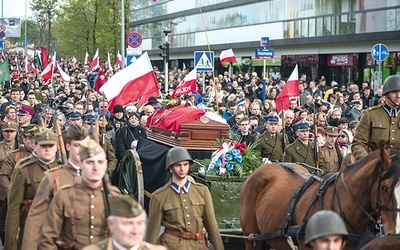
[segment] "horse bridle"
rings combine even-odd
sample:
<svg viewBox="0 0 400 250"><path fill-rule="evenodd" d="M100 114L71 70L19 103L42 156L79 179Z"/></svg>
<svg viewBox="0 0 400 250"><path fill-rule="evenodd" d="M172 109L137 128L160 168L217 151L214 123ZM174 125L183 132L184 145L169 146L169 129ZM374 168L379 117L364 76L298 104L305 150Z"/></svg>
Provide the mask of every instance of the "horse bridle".
<svg viewBox="0 0 400 250"><path fill-rule="evenodd" d="M372 212L371 214L367 212L358 200L351 192L348 186L345 181L343 171L341 174L341 178L343 185L348 193L352 199L356 204L362 211L366 216L371 223L373 223L374 226L377 231L379 236L383 236L384 234L384 230L382 222L381 213L382 210L389 210L395 212L400 213L400 209L395 207L381 204L380 199L380 195L383 169L381 165L379 168L379 177L377 189L376 212L375 210L376 215L376 219L372 216ZM341 208L339 204L340 209L341 211ZM343 213L342 210L341 213Z"/></svg>

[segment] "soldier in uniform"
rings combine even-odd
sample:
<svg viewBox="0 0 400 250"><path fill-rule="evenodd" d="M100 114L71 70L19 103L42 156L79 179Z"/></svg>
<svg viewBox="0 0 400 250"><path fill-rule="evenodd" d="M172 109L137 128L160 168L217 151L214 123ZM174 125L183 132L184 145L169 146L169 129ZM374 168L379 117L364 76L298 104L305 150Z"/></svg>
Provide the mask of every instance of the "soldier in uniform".
<svg viewBox="0 0 400 250"><path fill-rule="evenodd" d="M265 118L266 122L265 125L266 129L264 133L260 136L259 140L260 142L259 146L262 158L267 158L272 161L282 161L284 153L285 142L288 142L287 136L277 132L278 128L279 118L276 113L271 113Z"/></svg>
<svg viewBox="0 0 400 250"><path fill-rule="evenodd" d="M325 164L325 169L329 172L338 171L340 170L343 159L343 157L338 146L337 139L336 141L338 134L338 127L328 126L325 129L326 138L326 142L325 143L321 148L321 156Z"/></svg>
<svg viewBox="0 0 400 250"><path fill-rule="evenodd" d="M31 156L19 160L14 170L10 187L6 220L5 237L5 244L4 249L9 250L13 250L21 247L25 222L31 204L39 184L44 175L45 171L57 166L59 164L55 158L57 150L57 135L49 129L42 129L36 133L35 132L34 138L36 145L35 149ZM17 235L18 237L18 245L17 242Z"/></svg>
<svg viewBox="0 0 400 250"><path fill-rule="evenodd" d="M7 154L0 170L0 231L1 239L4 245L5 237L4 232L6 215L7 211L7 195L12 172L17 162L20 158L24 158L30 155L35 145L33 138L29 132L27 131L31 129L36 125L30 125L23 128L22 138L23 144L20 148L12 151L2 151ZM18 124L13 124L15 130L16 132L18 128ZM16 134L15 132L14 139L14 144L11 143L11 145L15 145L15 140Z"/></svg>
<svg viewBox="0 0 400 250"><path fill-rule="evenodd" d="M193 161L190 155L186 149L180 147L176 147L169 150L166 157L166 167L171 171L172 177L168 183L154 192L151 197L149 208L149 215L147 235L147 241L153 244L157 243L163 245L169 249L191 250L192 249L204 249L206 243L205 235L203 232L204 226L207 231L215 250L223 249L223 244L215 217L211 195L207 187L201 184L192 181L188 176L189 168ZM161 224L165 227L164 233L158 237Z"/></svg>
<svg viewBox="0 0 400 250"><path fill-rule="evenodd" d="M383 95L387 104L370 107L363 112L353 140L351 146L351 150L356 160L358 160L364 157L372 151L382 148L382 146L387 149L400 149L400 76L396 75L392 75L385 80L383 86Z"/></svg>
<svg viewBox="0 0 400 250"><path fill-rule="evenodd" d="M145 211L141 205L130 195L121 195L119 196L114 196L110 198L110 215L107 219L107 223L111 234L111 237L105 239L95 245L91 245L84 248L83 250L102 250L125 249L150 250L166 250L166 248L162 246L158 246L142 241L146 231L146 220L147 216Z"/></svg>
<svg viewBox="0 0 400 250"><path fill-rule="evenodd" d="M348 238L348 232L346 228L345 224L341 217L336 213L332 211L328 210L321 210L311 216L306 226L305 241L305 245L312 248L314 250L340 250L344 249L346 242Z"/></svg>
<svg viewBox="0 0 400 250"><path fill-rule="evenodd" d="M108 231L106 221L105 201L104 196L110 191L116 194L120 193L117 188L108 184L104 192L102 181L107 169L107 162L105 152L100 145L91 139L87 144L80 146L79 156L81 161L81 166L82 181L69 186L64 186L56 193L49 206L46 217L43 224L39 244L39 249L47 250L48 249L65 249L79 249L84 246L97 243L108 236Z"/></svg>
<svg viewBox="0 0 400 250"><path fill-rule="evenodd" d="M106 152L107 159L108 163L108 169L109 173L112 173L115 169L117 165L117 159L110 141L107 137L108 136L104 136L99 132L101 131L97 131L98 133L99 140L100 144ZM92 139L93 138L93 134L95 127L94 127L97 116L96 114L92 112L93 113L88 113L84 115L83 120L84 127L90 131L90 135Z"/></svg>
<svg viewBox="0 0 400 250"><path fill-rule="evenodd" d="M297 138L294 142L288 145L285 149L285 155L283 161L285 162L304 163L314 168L305 167L311 172L317 172L315 168L316 166L315 148L316 146L313 142L309 140L310 127L308 122L302 120L295 124L295 131ZM325 173L325 166L324 162L322 158L319 153L318 158L319 162L318 167ZM319 170L317 174L322 174Z"/></svg>
<svg viewBox="0 0 400 250"><path fill-rule="evenodd" d="M66 148L69 153L68 162L64 165L53 168L46 172L38 188L26 221L22 246L22 249L37 249L40 236L40 229L46 216L49 205L55 194L61 187L74 184L81 181L80 166L80 159L79 155L80 145L89 142L89 135L87 129L72 123L67 132L67 144Z"/></svg>

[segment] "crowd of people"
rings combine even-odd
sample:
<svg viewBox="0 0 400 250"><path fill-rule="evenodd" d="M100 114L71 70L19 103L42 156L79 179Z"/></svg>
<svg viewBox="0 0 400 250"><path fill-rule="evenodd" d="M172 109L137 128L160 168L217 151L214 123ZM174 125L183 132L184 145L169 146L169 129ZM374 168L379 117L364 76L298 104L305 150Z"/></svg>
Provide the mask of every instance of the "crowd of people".
<svg viewBox="0 0 400 250"><path fill-rule="evenodd" d="M25 72L19 68L18 62L23 60L22 52L5 52L4 54L10 63L11 80L2 83L0 103L1 127L0 158L0 237L6 249L57 249L77 249L95 243L103 250L110 244L129 248L142 242L145 226L146 215L142 207L129 197L119 195L120 191L109 183L105 187L102 181L105 171L112 175L127 150L136 149L140 137L147 138L149 119L161 106L161 100L170 98L172 92L189 72L184 69L172 69L169 73L168 92L163 91L164 75L157 67L153 68L160 87L161 96L150 97L143 107L138 107L135 102L123 105L117 104L110 110L108 101L103 93L99 91L99 84L103 84L120 69L110 69L105 65L95 71L82 63L60 59L57 63L71 76L68 83L56 72L50 81L44 82L40 75L32 71ZM248 145L258 140L261 157L269 161L301 162L311 171L319 174L340 170L349 163L381 147L396 149L400 148L399 118L400 92L400 77L391 75L375 93L371 82L347 83L327 82L324 76L313 79L303 73L299 80L299 96L289 99L289 109L277 112L275 100L287 83L282 79L266 79L264 85L262 79L254 73L231 74L227 72L214 76L210 71L203 80L201 74L197 75L198 91L179 97L181 106L206 109L219 114L229 126L231 131L241 136L241 141ZM172 149L167 157L166 169L172 173L172 181L154 193L150 203L149 226L151 230L147 238L151 244L161 244L171 249L194 249L204 244L203 226L208 230L215 249L222 249L223 245L216 226L209 191L203 186L194 182L187 176L192 159L185 149L179 148L176 152ZM108 232L120 232L128 219L136 220L128 223L140 227L139 237L127 242L117 236L107 239ZM102 195L103 188L121 198L112 198L110 215L107 220ZM64 146L68 156L61 164L62 158L58 152ZM161 225L166 227L164 234L158 239L158 231ZM60 129L59 135L53 131L58 125ZM148 249L165 249L148 245ZM59 144L62 136L65 145Z"/></svg>

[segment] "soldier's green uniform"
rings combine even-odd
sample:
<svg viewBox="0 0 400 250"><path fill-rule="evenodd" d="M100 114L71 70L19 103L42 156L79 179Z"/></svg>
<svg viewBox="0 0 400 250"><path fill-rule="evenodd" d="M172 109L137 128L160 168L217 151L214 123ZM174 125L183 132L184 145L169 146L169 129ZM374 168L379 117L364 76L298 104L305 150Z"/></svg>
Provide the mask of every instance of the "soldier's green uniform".
<svg viewBox="0 0 400 250"><path fill-rule="evenodd" d="M3 243L5 235L4 233L5 227L5 221L7 209L7 202L6 195L7 197L8 186L6 187L0 184L0 236ZM15 142L16 144L15 137L14 139L8 142L4 140L0 142L0 178L3 178L4 173L3 173L2 169L5 161L11 153L15 148ZM1 125L2 131L7 131L16 132L18 129L18 125L14 123L8 122L6 122Z"/></svg>
<svg viewBox="0 0 400 250"><path fill-rule="evenodd" d="M76 165L79 162L72 163L79 160L75 156L73 159L69 158L67 163L59 167L53 168L46 172L38 188L26 221L22 246L22 249L37 249L40 237L40 230L47 215L47 211L51 201L57 191L59 191L61 187L68 186L81 182L82 176L81 178L80 167ZM71 126L67 133L67 139L69 139L70 144L77 143L77 142L82 143L88 136L88 131L83 127L76 125L71 125Z"/></svg>
<svg viewBox="0 0 400 250"><path fill-rule="evenodd" d="M386 100L386 104L372 107L364 110L351 145L351 151L356 160L361 159L371 152L380 148L383 147L387 149L400 149L400 107L398 101L396 99L400 91L400 76L396 75L391 75L384 81L382 93Z"/></svg>
<svg viewBox="0 0 400 250"><path fill-rule="evenodd" d="M285 155L283 161L285 162L300 163L304 163L315 168L316 164L315 149L316 145L312 141L308 141L308 144L306 145L301 142L298 137L294 142L288 145L285 149ZM296 131L306 130L310 129L308 122L301 122L297 123L295 127ZM319 163L318 167L325 172L325 164L320 153L319 155ZM317 170L310 168L305 167L311 172L315 172ZM322 174L319 171L318 174Z"/></svg>
<svg viewBox="0 0 400 250"><path fill-rule="evenodd" d="M68 186L64 186L57 192L52 200L42 227L41 237L39 243L39 249L45 250L50 249L57 249L57 245L61 244L60 249L64 246L75 242L77 248L97 243L108 236L108 232L106 220L106 214L103 193L103 186L92 187L87 183L83 177L81 182ZM82 162L81 168L84 168L84 161L104 152L100 145L92 140L87 145L81 145L80 153L80 158ZM114 194L119 194L120 192L118 188L108 184L108 188Z"/></svg>
<svg viewBox="0 0 400 250"><path fill-rule="evenodd" d="M22 242L25 222L29 209L39 184L43 177L45 172L46 171L59 165L59 163L54 159L50 162L46 164L33 153L32 155L22 159L18 162L12 175L12 179L9 193L7 214L6 221L5 244L4 249L9 250L13 250L20 249ZM47 129L45 129L35 134L35 143L43 145L55 145L57 142L57 135ZM18 244L17 241L17 235L18 237Z"/></svg>
<svg viewBox="0 0 400 250"><path fill-rule="evenodd" d="M284 145L288 140L287 136L281 133L277 133L273 134L267 128L264 133L259 136L259 149L261 153L261 158L267 158L271 161L282 161L284 154ZM269 115L265 118L266 122L266 125L273 124L277 125L280 117L273 115Z"/></svg>
<svg viewBox="0 0 400 250"><path fill-rule="evenodd" d="M205 241L203 231L205 227L215 250L220 250L224 248L220 235L214 212L213 204L210 192L206 186L195 182L188 178L184 186L180 187L172 182L172 178L167 184L153 192L150 202L149 209L149 216L147 232L147 242L154 244L159 244L171 249L189 250L194 249L205 249ZM185 149L179 147L170 149L166 157L167 169L174 164L183 161L188 161L192 162L190 155ZM164 233L158 237L161 224L165 229Z"/></svg>

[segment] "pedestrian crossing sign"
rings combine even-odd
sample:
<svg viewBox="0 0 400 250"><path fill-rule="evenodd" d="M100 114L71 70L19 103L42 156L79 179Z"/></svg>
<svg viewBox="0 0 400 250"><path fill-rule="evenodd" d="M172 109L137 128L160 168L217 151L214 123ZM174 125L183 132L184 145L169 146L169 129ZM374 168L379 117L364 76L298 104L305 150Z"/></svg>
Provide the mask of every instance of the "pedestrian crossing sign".
<svg viewBox="0 0 400 250"><path fill-rule="evenodd" d="M195 51L194 54L194 63L195 67L198 72L204 72L213 71L214 67L214 51Z"/></svg>

